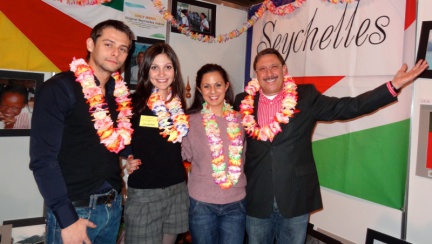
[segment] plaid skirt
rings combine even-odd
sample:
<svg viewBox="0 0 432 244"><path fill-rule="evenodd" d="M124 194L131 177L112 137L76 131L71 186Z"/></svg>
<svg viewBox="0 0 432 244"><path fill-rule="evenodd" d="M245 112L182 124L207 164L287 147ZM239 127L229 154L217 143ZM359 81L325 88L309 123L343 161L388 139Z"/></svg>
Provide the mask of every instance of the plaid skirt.
<svg viewBox="0 0 432 244"><path fill-rule="evenodd" d="M186 232L188 229L188 215L189 201L186 183L183 182L166 188L150 189L144 189L128 188L128 197L126 201L124 216L125 242L129 244L137 243L142 244L142 243L151 244L153 243L158 244L162 243L163 234L177 234Z"/></svg>

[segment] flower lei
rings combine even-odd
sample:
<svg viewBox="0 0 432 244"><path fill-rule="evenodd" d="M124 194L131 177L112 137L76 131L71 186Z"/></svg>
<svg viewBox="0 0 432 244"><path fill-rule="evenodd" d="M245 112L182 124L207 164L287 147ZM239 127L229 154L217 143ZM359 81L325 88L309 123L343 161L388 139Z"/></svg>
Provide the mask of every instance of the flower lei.
<svg viewBox="0 0 432 244"><path fill-rule="evenodd" d="M224 102L223 115L227 122L228 123L227 128L228 137L230 141L228 157L229 157L228 165L228 174L226 174L226 164L223 152L223 143L220 137L220 132L215 115L210 109L206 101L201 112L203 116L202 120L212 155L212 165L214 182L219 185L221 189L228 189L237 183L241 173L241 157L243 149L243 143L241 133L237 119L236 114L231 105Z"/></svg>
<svg viewBox="0 0 432 244"><path fill-rule="evenodd" d="M193 32L188 28L178 24L175 19L169 11L167 11L161 0L152 0L154 6L159 12L163 17L166 20L171 23L171 26L177 28L179 32L189 37L194 40L210 43L222 43L235 38L239 36L245 32L255 24L258 19L260 19L267 9L274 14L282 16L291 13L295 10L301 7L307 0L296 0L288 4L282 6L276 7L271 0L265 0L258 9L246 23L244 23L242 27L235 29L228 33L222 34L216 37L201 34L197 32ZM351 3L359 0L320 0L322 1L326 1L333 4L342 3Z"/></svg>
<svg viewBox="0 0 432 244"><path fill-rule="evenodd" d="M94 72L90 66L82 59L76 59L74 58L70 65L70 70L74 73L77 82L81 84L83 93L90 107L89 111L94 120L94 126L102 144L111 152L119 153L123 148L131 142L131 135L133 131L131 127L130 119L132 115L131 100L128 96L130 94L120 74L117 72L112 75L115 80L115 87L114 94L117 105L117 111L119 111L117 118L117 128L113 128L113 122L106 107L105 99L101 89L95 82L94 76Z"/></svg>
<svg viewBox="0 0 432 244"><path fill-rule="evenodd" d="M154 7L156 8L166 21L170 22L173 27L177 28L179 32L189 37L194 40L210 43L222 43L235 38L239 36L254 25L258 19L260 19L265 12L267 10L276 15L284 16L291 13L298 8L300 8L307 0L296 0L288 4L277 7L274 4L271 0L264 0L258 9L247 22L243 24L243 26L228 33L222 34L216 37L201 34L197 32L193 32L188 28L183 25L178 24L170 12L166 9L161 0L152 0ZM54 1L58 1L62 3L64 1L68 4L73 5L79 5L83 6L88 5L98 5L111 2L112 0L52 0ZM336 4L352 3L360 0L322 0L320 1Z"/></svg>
<svg viewBox="0 0 432 244"><path fill-rule="evenodd" d="M188 133L189 128L188 115L185 115L183 110L181 101L178 97L174 97L171 101L167 102L163 101L159 93L157 88L153 88L152 93L148 100L147 105L153 112L157 117L158 123L158 127L162 130L160 133L164 138L168 136L168 141L174 143L181 142L183 137ZM171 96L171 89L169 89L168 101Z"/></svg>
<svg viewBox="0 0 432 244"><path fill-rule="evenodd" d="M260 90L260 86L256 78L252 79L245 88L245 92L249 94L241 101L240 109L240 113L242 114L242 124L244 127L247 134L253 138L264 141L268 140L272 141L274 138L281 130L280 124L282 123L286 124L289 123L289 118L293 116L295 107L297 104L297 87L295 83L291 77L285 74L284 78L283 89L283 93L284 97L282 101L282 106L281 111L277 112L274 117L272 122L264 126L260 127L256 121L253 114L254 110L254 97L259 90Z"/></svg>
<svg viewBox="0 0 432 244"><path fill-rule="evenodd" d="M62 3L64 1L68 4L73 5L79 5L83 6L88 5L97 5L111 2L112 0L54 0L56 1L60 1Z"/></svg>

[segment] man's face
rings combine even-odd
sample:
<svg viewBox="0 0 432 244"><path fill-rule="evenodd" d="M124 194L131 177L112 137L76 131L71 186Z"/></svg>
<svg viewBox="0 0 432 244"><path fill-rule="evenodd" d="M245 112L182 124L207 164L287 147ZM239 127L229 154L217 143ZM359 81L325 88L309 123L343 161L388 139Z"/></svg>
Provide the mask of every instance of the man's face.
<svg viewBox="0 0 432 244"><path fill-rule="evenodd" d="M8 93L3 94L2 100L0 102L0 113L6 118L12 119L14 118L21 113L22 108L24 108L25 104L25 99L22 94L14 93L6 92Z"/></svg>
<svg viewBox="0 0 432 244"><path fill-rule="evenodd" d="M91 53L89 63L96 73L107 73L110 75L120 69L124 63L128 55L130 44L128 36L126 34L111 27L106 27L102 32L100 37L96 40L95 44L90 37L87 41L87 50Z"/></svg>
<svg viewBox="0 0 432 244"><path fill-rule="evenodd" d="M268 54L263 56L257 61L256 66L256 70L255 70L258 81L264 94L270 96L278 94L282 90L283 86L283 76L287 73L287 69L286 65L282 65L282 64L275 54Z"/></svg>
<svg viewBox="0 0 432 244"><path fill-rule="evenodd" d="M137 61L138 65L141 65L142 61L143 61L144 53L140 52L137 56Z"/></svg>

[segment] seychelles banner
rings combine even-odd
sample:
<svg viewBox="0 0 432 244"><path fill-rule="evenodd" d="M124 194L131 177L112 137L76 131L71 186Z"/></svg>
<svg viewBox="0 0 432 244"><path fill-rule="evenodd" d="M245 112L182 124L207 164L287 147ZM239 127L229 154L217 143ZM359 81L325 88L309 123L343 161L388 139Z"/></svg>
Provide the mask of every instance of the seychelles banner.
<svg viewBox="0 0 432 244"><path fill-rule="evenodd" d="M294 11L287 14L280 14L284 11L266 11L248 34L248 55L250 63L246 67L250 77L254 76L252 63L256 53L265 48L275 48L280 52L286 61L289 73L293 77L297 84L312 83L325 95L338 97L355 96L374 88L392 79L404 62L413 67L415 46L415 0L398 0L324 1L320 0L294 1L287 0L283 2L272 1L277 7ZM408 86L399 96L399 102L386 107L368 116L345 122L319 123L313 135L313 147L321 186L400 210L404 204L405 184L408 158L411 90ZM259 5L249 11L252 16Z"/></svg>

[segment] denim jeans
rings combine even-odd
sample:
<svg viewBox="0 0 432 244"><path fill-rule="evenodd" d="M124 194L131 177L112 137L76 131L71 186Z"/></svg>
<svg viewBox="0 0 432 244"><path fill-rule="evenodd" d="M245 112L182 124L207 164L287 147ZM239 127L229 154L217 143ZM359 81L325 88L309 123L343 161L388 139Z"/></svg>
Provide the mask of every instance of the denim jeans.
<svg viewBox="0 0 432 244"><path fill-rule="evenodd" d="M102 204L98 205L92 204L88 207L76 207L77 214L80 218L87 219L98 226L95 228L87 228L87 235L93 244L115 244L118 233L122 211L122 195L116 193L115 200L110 204L112 205ZM59 225L52 210L48 209L47 214L47 230L45 244L62 244L61 230ZM109 194L108 192L104 194L99 194L91 195L96 197Z"/></svg>
<svg viewBox="0 0 432 244"><path fill-rule="evenodd" d="M212 204L198 201L190 197L189 220L189 227L192 238L193 244L242 244L244 239L245 231L246 212L245 211L245 199L236 202L225 204Z"/></svg>
<svg viewBox="0 0 432 244"><path fill-rule="evenodd" d="M273 244L275 239L277 243L284 244L304 244L305 242L309 217L309 214L305 214L300 216L289 218L285 218L280 214L275 201L272 214L267 218L262 219L249 216L246 217L246 229L248 236L248 244Z"/></svg>

